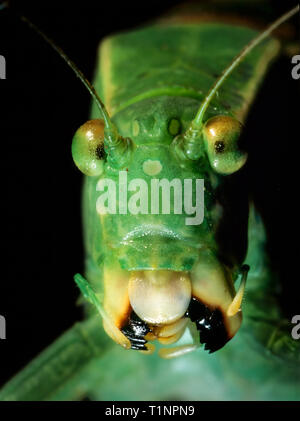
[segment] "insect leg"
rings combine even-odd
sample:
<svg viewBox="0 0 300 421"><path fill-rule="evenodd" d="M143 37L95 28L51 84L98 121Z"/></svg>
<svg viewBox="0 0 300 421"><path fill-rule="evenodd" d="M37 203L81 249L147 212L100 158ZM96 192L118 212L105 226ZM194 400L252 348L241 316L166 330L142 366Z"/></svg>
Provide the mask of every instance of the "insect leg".
<svg viewBox="0 0 300 421"><path fill-rule="evenodd" d="M32 401L59 400L63 399L70 400L80 399L82 391L77 385L83 380L85 385L89 385L89 379L85 378L84 369L95 359L100 358L110 351L113 343L103 332L99 324L99 316L97 315L82 322L76 323L52 344L31 362L5 385L0 391L0 401ZM73 383L76 387L69 387Z"/></svg>
<svg viewBox="0 0 300 421"><path fill-rule="evenodd" d="M227 311L227 315L230 316L234 316L241 309L241 305L245 290L246 281L247 281L248 272L250 268L248 265L243 265L241 268L240 272L242 276L242 277L239 288L232 302L228 308Z"/></svg>
<svg viewBox="0 0 300 421"><path fill-rule="evenodd" d="M299 364L300 358L300 342L294 339L292 335L291 323L288 319L284 319L277 322L270 331L270 335L268 340L266 344L266 348L273 354L295 363Z"/></svg>
<svg viewBox="0 0 300 421"><path fill-rule="evenodd" d="M91 303L96 307L103 320L104 328L116 342L128 350L131 346L130 342L117 326L115 325L106 312L103 308L102 304L90 285L79 273L74 276L75 281L80 289L84 297Z"/></svg>
<svg viewBox="0 0 300 421"><path fill-rule="evenodd" d="M186 344L188 345L183 345L175 347L169 348L163 348L158 351L158 353L161 358L168 359L175 358L189 353L194 351L200 347L200 345L198 344Z"/></svg>
<svg viewBox="0 0 300 421"><path fill-rule="evenodd" d="M158 341L163 344L167 345L178 341L185 331L188 323L188 319L186 317L179 320L171 325L165 326L161 328L157 331L154 330L157 336ZM170 348L163 348L158 351L159 356L165 359L169 359L178 357L194 351L199 348L200 348L201 344L194 338L194 343L190 344L181 345Z"/></svg>

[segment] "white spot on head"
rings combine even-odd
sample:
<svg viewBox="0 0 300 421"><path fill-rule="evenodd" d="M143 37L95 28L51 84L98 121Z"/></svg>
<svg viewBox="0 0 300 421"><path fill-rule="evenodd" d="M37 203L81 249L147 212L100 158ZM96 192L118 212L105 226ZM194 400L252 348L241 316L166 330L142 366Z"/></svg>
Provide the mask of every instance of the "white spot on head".
<svg viewBox="0 0 300 421"><path fill-rule="evenodd" d="M143 162L143 169L144 173L150 176L154 176L160 173L162 169L162 166L159 160L153 160L149 159Z"/></svg>

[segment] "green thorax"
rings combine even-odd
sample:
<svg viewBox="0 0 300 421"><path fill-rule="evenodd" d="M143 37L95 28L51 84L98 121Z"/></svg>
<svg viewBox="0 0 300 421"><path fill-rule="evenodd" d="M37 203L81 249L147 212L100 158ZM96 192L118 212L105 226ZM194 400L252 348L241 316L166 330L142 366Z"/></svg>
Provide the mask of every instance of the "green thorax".
<svg viewBox="0 0 300 421"><path fill-rule="evenodd" d="M248 28L217 23L201 23L197 24L182 24L156 25L134 31L113 36L106 39L100 44L98 64L95 77L95 87L110 113L114 115L125 108L144 99L162 96L171 96L192 98L201 101L215 80L243 47L256 35L257 31ZM252 99L270 61L278 51L278 41L269 40L256 48L233 73L220 90L218 97L213 101L211 112L215 114L234 113L239 120L243 119ZM93 115L99 115L94 110Z"/></svg>

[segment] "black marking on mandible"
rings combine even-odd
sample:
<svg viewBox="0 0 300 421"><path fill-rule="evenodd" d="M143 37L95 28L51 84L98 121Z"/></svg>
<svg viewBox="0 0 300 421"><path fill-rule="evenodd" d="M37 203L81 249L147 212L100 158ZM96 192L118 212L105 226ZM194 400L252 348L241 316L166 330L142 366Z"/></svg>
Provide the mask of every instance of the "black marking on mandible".
<svg viewBox="0 0 300 421"><path fill-rule="evenodd" d="M200 333L200 342L206 345L205 346L204 349L211 353L212 353L223 347L229 340L228 334L225 327L222 312L218 309L212 310L204 304L197 299L193 297L191 301L185 316L190 318L190 320L196 324L197 329Z"/></svg>
<svg viewBox="0 0 300 421"><path fill-rule="evenodd" d="M147 324L138 317L134 311L132 311L128 319L127 323L121 330L126 337L130 340L131 344L131 349L140 350L147 350L145 344L148 342L144 338L146 334L150 331L150 329Z"/></svg>

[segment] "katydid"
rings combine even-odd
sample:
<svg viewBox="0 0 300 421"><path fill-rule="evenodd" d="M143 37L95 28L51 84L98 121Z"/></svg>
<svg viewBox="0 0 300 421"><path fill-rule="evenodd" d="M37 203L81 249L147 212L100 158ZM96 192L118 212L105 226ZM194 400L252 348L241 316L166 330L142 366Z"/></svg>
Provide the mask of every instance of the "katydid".
<svg viewBox="0 0 300 421"><path fill-rule="evenodd" d="M90 120L78 129L73 139L72 152L75 163L85 175L83 202L85 247L87 256L85 278L76 274L75 279L84 297L93 304L87 311L88 319L76 325L4 387L0 394L1 399L20 400L77 398L87 394L95 399L128 397L125 388L115 393L101 385L104 368L112 356L124 362L123 368L113 371L111 359L112 377L117 381L125 376L127 368L154 373L147 390L152 399L163 398L182 392L182 375L176 376L176 368L185 353L189 368L184 374L197 370L198 378L193 377L194 395L188 398L205 399L211 396L201 383L201 374L211 375L216 383L222 365L233 364L225 385L220 385L216 397L244 399L247 393L256 398L291 397L295 399L299 394L299 344L291 337L272 292L274 288L265 258L265 267L259 271L260 254L264 254L264 227L252 207L247 225L248 208L245 204L247 191L236 192L228 198L224 192L246 164L247 153L240 141L241 132L258 87L266 73L269 65L279 52L279 42L267 37L271 31L297 12L300 8L295 8L279 19L261 34L249 28L194 19L192 24L183 19L155 24L145 28L107 38L100 46L94 89L71 63L94 97L95 101ZM186 225L187 212L143 212L140 196L135 201L135 214L124 208L119 214L97 206L102 179L110 179L121 192L119 172L126 174L126 185L142 179L149 187L153 178L172 180L204 180L204 219L199 225ZM241 364L247 346L247 356L266 382L271 378L277 391L257 385ZM158 395L152 390L158 375L167 393ZM287 363L274 374L274 370L282 353L287 353ZM268 305L268 314L257 307L258 294ZM107 334L125 349L119 348L102 332L100 314ZM237 244L235 235L236 221L244 242ZM160 356L171 360L165 361L152 354L157 343ZM247 300L242 304L247 276ZM250 383L238 391L243 378ZM160 377L170 370L174 372L164 380ZM216 352L213 356L205 353L201 345L210 352ZM208 59L213 56L218 57L213 63ZM250 236L247 252L247 230ZM183 197L180 189L177 197Z"/></svg>

